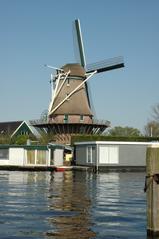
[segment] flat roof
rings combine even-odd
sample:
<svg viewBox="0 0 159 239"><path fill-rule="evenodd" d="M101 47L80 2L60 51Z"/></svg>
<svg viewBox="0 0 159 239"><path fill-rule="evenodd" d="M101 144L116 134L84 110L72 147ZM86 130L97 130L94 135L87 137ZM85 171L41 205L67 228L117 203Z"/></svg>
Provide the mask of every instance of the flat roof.
<svg viewBox="0 0 159 239"><path fill-rule="evenodd" d="M40 145L14 145L4 144L0 144L0 149L4 149L15 148L21 148L31 150L37 150L35 149L40 150L48 150L48 148L53 149L64 149L65 147L64 145L56 144Z"/></svg>
<svg viewBox="0 0 159 239"><path fill-rule="evenodd" d="M98 144L107 145L147 145L145 146L152 145L159 145L159 141L148 142L144 142L128 141L87 141L83 142L75 142L74 145L100 145Z"/></svg>

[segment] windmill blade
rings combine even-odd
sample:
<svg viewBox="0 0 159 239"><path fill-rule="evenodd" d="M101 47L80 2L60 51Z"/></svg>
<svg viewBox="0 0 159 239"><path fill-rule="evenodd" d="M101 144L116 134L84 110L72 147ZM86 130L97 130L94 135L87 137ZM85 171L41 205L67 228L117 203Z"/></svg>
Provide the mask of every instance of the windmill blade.
<svg viewBox="0 0 159 239"><path fill-rule="evenodd" d="M113 58L112 58L102 61L100 61L96 63L86 65L86 72L89 73L93 71L97 71L97 73L101 73L102 72L111 70L124 67L124 64L123 57L121 56Z"/></svg>
<svg viewBox="0 0 159 239"><path fill-rule="evenodd" d="M94 117L96 118L96 113L95 108L93 102L92 91L90 86L90 82L88 80L86 83L85 81L86 90L88 101L89 106L92 112Z"/></svg>
<svg viewBox="0 0 159 239"><path fill-rule="evenodd" d="M81 66L83 66L85 69L86 63L84 49L84 47L82 37L81 29L80 24L80 20L78 19L76 19L74 23L74 38L75 48L76 48L75 50L78 55L78 60Z"/></svg>

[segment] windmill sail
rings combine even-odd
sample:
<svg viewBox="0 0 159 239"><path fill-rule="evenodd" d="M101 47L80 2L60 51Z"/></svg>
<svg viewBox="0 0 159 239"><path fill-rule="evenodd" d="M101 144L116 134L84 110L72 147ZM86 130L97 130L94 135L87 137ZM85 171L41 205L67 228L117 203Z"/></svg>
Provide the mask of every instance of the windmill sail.
<svg viewBox="0 0 159 239"><path fill-rule="evenodd" d="M78 19L76 19L73 25L74 35L73 33L74 37L74 40L75 50L77 61L82 67L86 68L86 61L84 47L82 36L82 34L80 24L80 20ZM91 90L90 89L89 82L85 82L86 91L88 100L89 106L91 109L94 108L93 105L93 103L89 96L90 96L90 95Z"/></svg>
<svg viewBox="0 0 159 239"><path fill-rule="evenodd" d="M85 68L86 64L85 54L84 51L84 47L83 43L81 30L80 23L79 19L76 19L74 23L75 25L74 24L75 28L74 27L75 31L75 40L77 49L76 49L78 53L79 59L77 59L81 62L79 62L81 65L82 66Z"/></svg>
<svg viewBox="0 0 159 239"><path fill-rule="evenodd" d="M124 63L123 58L122 56L118 56L120 57L116 57L101 61L91 64L86 65L86 72L88 73L92 72L96 70L98 74L102 72L111 70L116 69L123 67L124 67Z"/></svg>
<svg viewBox="0 0 159 239"><path fill-rule="evenodd" d="M75 35L74 33L75 39L76 49L75 49L78 55L78 63L80 63L85 69L87 73L94 72L92 71L97 71L97 73L101 73L102 72L111 70L116 69L123 67L124 67L124 64L123 57L121 56L101 61L91 64L86 65L86 60L85 55L83 42L82 37L81 29L80 24L80 20L78 19L76 19L74 23Z"/></svg>
<svg viewBox="0 0 159 239"><path fill-rule="evenodd" d="M80 20L78 19L76 19L74 23L74 27L75 35L74 33L75 40L74 38L75 47L75 51L77 54L78 59L77 62L81 64L80 65L84 67L86 71L86 73L90 73L96 71L96 73L100 73L102 72L120 68L123 67L124 67L124 63L123 58L122 56L117 57L101 61L91 64L86 65L86 60L84 51L84 47L82 37L81 29L80 24ZM90 107L93 108L93 103L89 96L90 88L90 87L87 81L85 84L86 86L87 95Z"/></svg>

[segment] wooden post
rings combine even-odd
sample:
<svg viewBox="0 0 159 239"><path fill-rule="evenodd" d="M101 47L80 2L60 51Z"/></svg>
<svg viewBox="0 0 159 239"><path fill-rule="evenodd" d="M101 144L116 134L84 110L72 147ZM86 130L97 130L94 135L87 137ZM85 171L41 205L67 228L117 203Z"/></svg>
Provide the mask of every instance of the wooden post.
<svg viewBox="0 0 159 239"><path fill-rule="evenodd" d="M147 193L147 234L150 235L154 236L159 235L159 143L155 143L157 144L153 144L147 147L146 162L147 169L146 184L145 183L146 187L145 190Z"/></svg>

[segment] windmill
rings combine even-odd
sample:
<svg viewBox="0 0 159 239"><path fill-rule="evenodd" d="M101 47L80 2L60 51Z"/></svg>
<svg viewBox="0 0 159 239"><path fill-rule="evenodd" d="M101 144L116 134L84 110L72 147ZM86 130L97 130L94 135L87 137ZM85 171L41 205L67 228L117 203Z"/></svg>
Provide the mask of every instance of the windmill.
<svg viewBox="0 0 159 239"><path fill-rule="evenodd" d="M99 134L103 132L111 123L107 121L101 122L95 122L93 115L92 108L90 101L88 86L87 81L95 74L100 73L112 70L119 68L124 67L123 57L117 57L110 59L87 65L86 62L83 43L80 22L77 18L74 23L76 42L79 58L79 63L69 63L59 68L54 67L47 65L46 66L55 70L55 74L51 74L52 94L51 101L49 106L48 113L48 123L39 123L34 126L37 126L43 128L49 132L51 131L58 136L60 142L62 141L66 142L70 140L70 134L77 134L81 133L86 134Z"/></svg>

